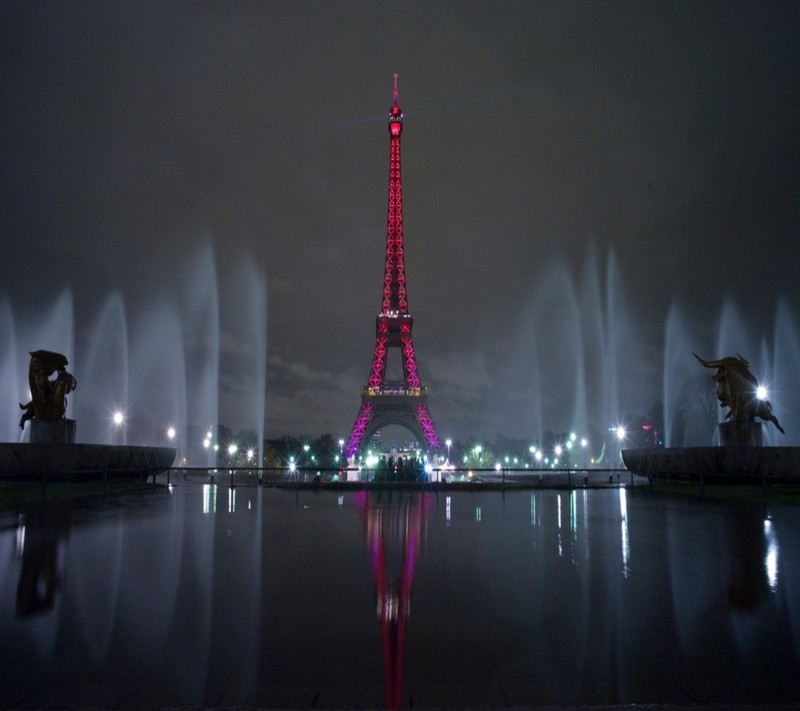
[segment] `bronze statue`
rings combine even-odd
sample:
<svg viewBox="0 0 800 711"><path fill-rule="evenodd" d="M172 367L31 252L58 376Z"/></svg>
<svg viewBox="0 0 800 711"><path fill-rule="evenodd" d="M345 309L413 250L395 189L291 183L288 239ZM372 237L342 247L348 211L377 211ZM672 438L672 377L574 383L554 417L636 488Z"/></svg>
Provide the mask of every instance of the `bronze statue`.
<svg viewBox="0 0 800 711"><path fill-rule="evenodd" d="M20 408L24 411L19 426L23 429L25 422L35 417L44 420L57 420L65 417L67 404L66 395L76 389L76 379L65 369L69 362L64 355L46 350L38 350L30 353L31 357L29 368L29 384L32 398L30 402L24 405L20 403ZM57 372L56 378L50 381L50 377Z"/></svg>
<svg viewBox="0 0 800 711"><path fill-rule="evenodd" d="M705 360L693 353L699 362L706 367L717 369L717 373L711 377L717 384L717 397L720 402L720 406L729 408L726 418L738 423L753 422L756 416L764 420L772 422L781 433L785 433L778 420L772 413L772 408L770 402L758 398L757 394L758 384L757 380L749 369L749 362L739 355L715 360Z"/></svg>

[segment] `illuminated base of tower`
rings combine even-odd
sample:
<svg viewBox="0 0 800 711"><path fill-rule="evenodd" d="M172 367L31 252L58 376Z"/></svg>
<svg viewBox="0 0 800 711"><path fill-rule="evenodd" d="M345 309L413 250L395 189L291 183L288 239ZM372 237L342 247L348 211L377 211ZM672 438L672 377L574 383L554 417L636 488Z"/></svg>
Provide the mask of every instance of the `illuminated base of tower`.
<svg viewBox="0 0 800 711"><path fill-rule="evenodd" d="M440 444L436 429L427 407L427 391L423 388L410 389L401 387L363 388L361 405L349 439L346 452L349 460L355 457L363 443L368 441L375 432L389 425L398 425L410 431L420 443L424 443L428 450L439 450Z"/></svg>

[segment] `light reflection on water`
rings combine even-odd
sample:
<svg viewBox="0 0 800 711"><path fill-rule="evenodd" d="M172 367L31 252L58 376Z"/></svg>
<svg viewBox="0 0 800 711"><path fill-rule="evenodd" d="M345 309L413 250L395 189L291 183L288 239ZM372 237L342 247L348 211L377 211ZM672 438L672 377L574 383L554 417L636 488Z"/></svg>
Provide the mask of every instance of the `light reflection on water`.
<svg viewBox="0 0 800 711"><path fill-rule="evenodd" d="M800 510L790 507L674 501L632 490L477 492L338 492L236 488L211 484L110 502L87 511L61 506L25 511L0 531L0 706L116 705L240 705L284 707L510 705L800 701Z"/></svg>
<svg viewBox="0 0 800 711"><path fill-rule="evenodd" d="M772 592L776 592L778 583L779 553L779 547L776 535L773 529L771 520L768 518L764 520L764 534L767 545L767 552L765 560L765 567L769 586Z"/></svg>
<svg viewBox="0 0 800 711"><path fill-rule="evenodd" d="M622 572L625 578L628 578L630 573L630 547L628 521L627 500L626 488L619 488L619 494L621 529Z"/></svg>

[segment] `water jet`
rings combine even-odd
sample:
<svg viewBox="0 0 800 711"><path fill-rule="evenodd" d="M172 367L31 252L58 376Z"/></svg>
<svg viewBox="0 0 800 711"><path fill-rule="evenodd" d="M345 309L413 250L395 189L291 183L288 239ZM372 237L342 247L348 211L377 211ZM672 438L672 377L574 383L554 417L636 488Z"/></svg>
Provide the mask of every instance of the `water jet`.
<svg viewBox="0 0 800 711"><path fill-rule="evenodd" d="M45 478L52 480L82 480L90 478L137 474L154 475L169 468L175 459L175 449L168 447L138 446L76 443L76 420L66 417L67 398L77 387L77 379L66 369L70 362L63 354L42 349L30 352L29 380L31 399L28 403L19 405L23 412L20 422L20 430L30 421L30 441L26 443L0 443L0 469L4 482ZM122 423L122 414L118 413L117 425Z"/></svg>
<svg viewBox="0 0 800 711"><path fill-rule="evenodd" d="M89 291L74 292L68 284L53 299L49 293L24 294L19 301L0 294L0 442L6 455L0 462L0 481L6 474L11 460L20 461L22 446L32 442L30 422L20 429L18 403L29 402L27 363L22 354L41 346L62 354L72 364L79 389L67 404L65 418L77 422L77 443L125 448L124 459L136 459L134 447L153 446L174 450L176 467L216 467L216 451L202 444L208 433L216 445L221 421L235 432L245 432L256 463L263 462L266 368L266 280L259 266L245 254L228 256L228 260L220 263L211 244L207 239L178 259L164 259L165 273L154 273L130 286L123 283L106 295ZM39 442L44 447L67 442Z"/></svg>

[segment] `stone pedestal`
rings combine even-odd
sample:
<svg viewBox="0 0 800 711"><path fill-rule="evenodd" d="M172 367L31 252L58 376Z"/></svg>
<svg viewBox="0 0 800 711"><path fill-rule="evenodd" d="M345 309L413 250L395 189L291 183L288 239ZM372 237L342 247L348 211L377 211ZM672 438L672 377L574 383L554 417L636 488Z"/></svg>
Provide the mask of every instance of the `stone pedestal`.
<svg viewBox="0 0 800 711"><path fill-rule="evenodd" d="M44 420L33 418L30 423L30 443L51 444L74 444L76 436L76 421L72 419Z"/></svg>
<svg viewBox="0 0 800 711"><path fill-rule="evenodd" d="M724 422L719 424L719 431L720 445L724 447L729 446L738 446L759 447L763 447L762 432L762 423L758 422L747 422L743 423L729 422Z"/></svg>

